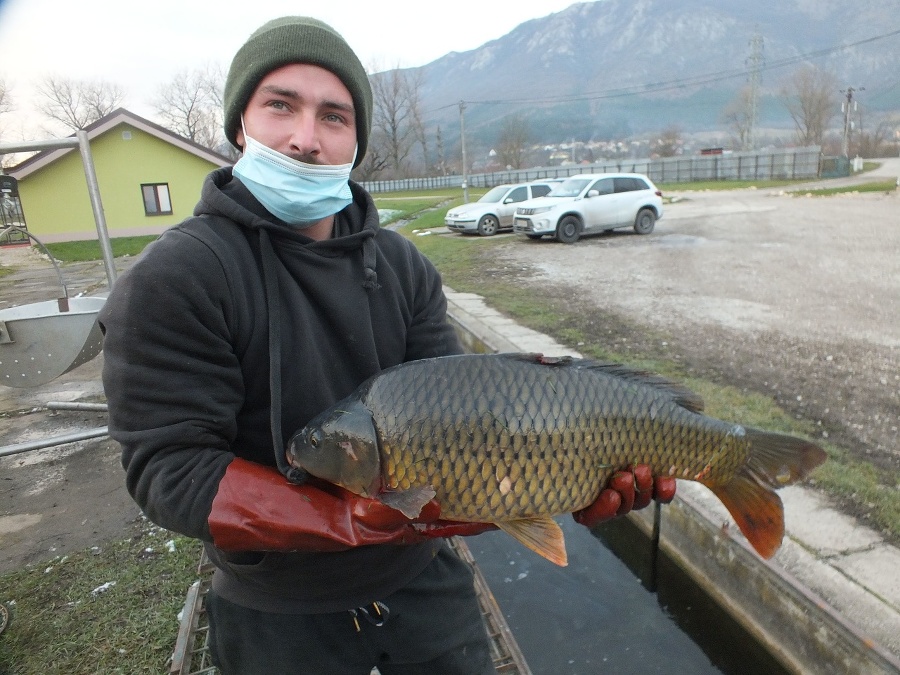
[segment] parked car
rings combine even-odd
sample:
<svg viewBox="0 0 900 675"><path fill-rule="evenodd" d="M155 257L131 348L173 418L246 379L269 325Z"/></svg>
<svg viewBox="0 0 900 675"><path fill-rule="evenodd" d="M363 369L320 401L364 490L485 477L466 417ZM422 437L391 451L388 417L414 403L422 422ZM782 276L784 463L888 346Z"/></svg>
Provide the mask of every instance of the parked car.
<svg viewBox="0 0 900 675"><path fill-rule="evenodd" d="M567 179L546 196L519 204L514 217L514 231L536 240L548 234L565 243L574 243L582 236L631 226L639 235L652 233L656 221L663 216L662 192L644 175L629 174L579 174Z"/></svg>
<svg viewBox="0 0 900 675"><path fill-rule="evenodd" d="M445 225L451 230L463 233L491 236L502 230L512 229L515 210L517 205L528 200L546 195L561 181L536 181L530 183L508 184L496 186L476 201L450 209L445 218Z"/></svg>

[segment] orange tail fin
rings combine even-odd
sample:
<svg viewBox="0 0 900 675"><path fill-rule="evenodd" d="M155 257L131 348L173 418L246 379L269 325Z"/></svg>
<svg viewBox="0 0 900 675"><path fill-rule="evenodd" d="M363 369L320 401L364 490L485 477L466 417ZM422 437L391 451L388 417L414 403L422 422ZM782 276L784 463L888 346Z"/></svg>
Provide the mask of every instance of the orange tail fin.
<svg viewBox="0 0 900 675"><path fill-rule="evenodd" d="M747 428L746 433L751 446L747 462L727 485L709 486L725 506L751 544L763 558L771 558L781 545L784 533L784 519L782 502L775 490L803 479L817 466L824 462L827 456L822 449L808 441L789 436Z"/></svg>

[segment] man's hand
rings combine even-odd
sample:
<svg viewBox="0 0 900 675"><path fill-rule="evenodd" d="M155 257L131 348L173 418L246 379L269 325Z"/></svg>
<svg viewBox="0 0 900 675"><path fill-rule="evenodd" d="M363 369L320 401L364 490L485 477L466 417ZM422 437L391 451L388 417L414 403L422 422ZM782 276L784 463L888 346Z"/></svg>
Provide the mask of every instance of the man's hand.
<svg viewBox="0 0 900 675"><path fill-rule="evenodd" d="M676 487L675 477L667 476L653 477L651 469L648 465L642 464L631 470L618 471L611 477L606 488L601 491L597 499L589 506L572 514L575 520L589 528L635 509L645 508L654 497L659 503L668 503L674 498Z"/></svg>

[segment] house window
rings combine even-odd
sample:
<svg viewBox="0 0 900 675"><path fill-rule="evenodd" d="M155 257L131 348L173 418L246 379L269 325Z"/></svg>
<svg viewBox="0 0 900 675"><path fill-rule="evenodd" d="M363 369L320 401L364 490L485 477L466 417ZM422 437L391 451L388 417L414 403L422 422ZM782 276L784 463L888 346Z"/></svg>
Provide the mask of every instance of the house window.
<svg viewBox="0 0 900 675"><path fill-rule="evenodd" d="M163 183L161 184L141 184L145 214L149 216L162 215L170 215L173 213L170 198L168 184Z"/></svg>

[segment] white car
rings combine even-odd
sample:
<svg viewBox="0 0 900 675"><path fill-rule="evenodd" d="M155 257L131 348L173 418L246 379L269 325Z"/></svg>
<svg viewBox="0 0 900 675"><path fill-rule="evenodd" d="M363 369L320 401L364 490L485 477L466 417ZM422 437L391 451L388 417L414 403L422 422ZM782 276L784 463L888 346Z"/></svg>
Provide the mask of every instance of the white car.
<svg viewBox="0 0 900 675"><path fill-rule="evenodd" d="M638 174L579 174L567 179L546 196L519 205L514 216L514 232L536 240L547 234L564 243L574 243L582 236L631 226L639 235L652 233L656 221L663 216L662 192L645 176Z"/></svg>
<svg viewBox="0 0 900 675"><path fill-rule="evenodd" d="M457 232L490 236L502 230L511 230L513 225L513 218L517 205L528 200L548 194L560 181L536 181L531 183L507 184L496 186L476 201L450 209L445 216L445 224L449 229Z"/></svg>

